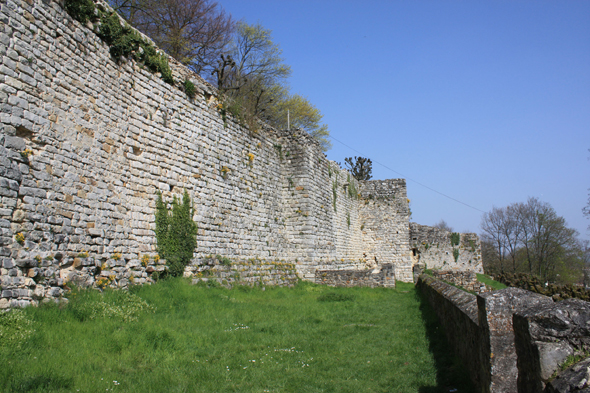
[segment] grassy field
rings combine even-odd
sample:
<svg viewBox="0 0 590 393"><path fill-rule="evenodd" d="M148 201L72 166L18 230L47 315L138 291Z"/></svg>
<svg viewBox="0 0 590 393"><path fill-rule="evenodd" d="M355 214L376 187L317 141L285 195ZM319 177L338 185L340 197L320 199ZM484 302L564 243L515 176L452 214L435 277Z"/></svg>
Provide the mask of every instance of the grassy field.
<svg viewBox="0 0 590 393"><path fill-rule="evenodd" d="M294 288L208 288L193 286L183 279L165 280L153 286L134 287L131 291L74 291L67 306L49 305L9 313L0 317L0 391L11 392L106 392L422 392L472 392L463 367L450 353L432 310L422 302L411 284L398 283L398 289L329 288L303 282Z"/></svg>
<svg viewBox="0 0 590 393"><path fill-rule="evenodd" d="M503 289L508 287L504 284L498 281L493 280L490 276L482 274L477 274L477 280L481 282L486 284L493 288L494 290L498 290Z"/></svg>

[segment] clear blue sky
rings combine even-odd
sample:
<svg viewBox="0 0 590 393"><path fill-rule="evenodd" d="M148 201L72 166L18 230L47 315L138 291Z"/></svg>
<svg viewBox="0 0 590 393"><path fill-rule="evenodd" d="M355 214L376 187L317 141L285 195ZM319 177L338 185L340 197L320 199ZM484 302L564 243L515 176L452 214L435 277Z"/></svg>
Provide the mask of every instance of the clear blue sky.
<svg viewBox="0 0 590 393"><path fill-rule="evenodd" d="M333 137L356 150L335 141L327 157L344 164L344 157L362 155L373 159L374 179L406 177L414 221L431 226L443 218L456 230L479 232L482 213L446 198L418 184L411 179L483 211L523 201L531 195L551 204L584 239L590 239L589 223L580 210L587 204L590 181L590 1L469 1L225 0L217 0L235 19L260 24L273 31L273 40L281 46L286 63L292 67L291 90L307 98L320 109Z"/></svg>

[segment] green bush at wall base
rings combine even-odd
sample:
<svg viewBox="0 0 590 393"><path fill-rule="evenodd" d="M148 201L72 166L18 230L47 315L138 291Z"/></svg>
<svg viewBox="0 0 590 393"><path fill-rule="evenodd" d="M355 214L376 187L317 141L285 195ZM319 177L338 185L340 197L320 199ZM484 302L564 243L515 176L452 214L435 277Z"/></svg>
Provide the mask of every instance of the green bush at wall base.
<svg viewBox="0 0 590 393"><path fill-rule="evenodd" d="M168 209L164 203L160 191L157 195L155 219L156 229L156 237L159 254L161 258L166 260L169 268L168 272L172 276L181 276L185 268L193 257L193 253L196 247L197 224L192 220L193 212L188 193L185 189L181 203L174 196L171 209Z"/></svg>

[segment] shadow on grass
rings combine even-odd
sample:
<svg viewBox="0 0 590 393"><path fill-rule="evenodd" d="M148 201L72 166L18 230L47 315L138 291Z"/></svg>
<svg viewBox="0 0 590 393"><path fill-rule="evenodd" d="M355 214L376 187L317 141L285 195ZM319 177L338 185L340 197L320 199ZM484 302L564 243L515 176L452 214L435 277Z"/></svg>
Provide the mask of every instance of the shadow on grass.
<svg viewBox="0 0 590 393"><path fill-rule="evenodd" d="M467 369L462 360L454 354L447 340L444 329L440 324L437 316L427 300L417 288L416 295L420 303L420 309L425 325L427 337L429 341L429 349L432 354L435 361L435 366L437 370L437 387L420 387L419 393L470 393L475 392L474 386L470 379ZM461 332L456 332L456 334L461 334Z"/></svg>

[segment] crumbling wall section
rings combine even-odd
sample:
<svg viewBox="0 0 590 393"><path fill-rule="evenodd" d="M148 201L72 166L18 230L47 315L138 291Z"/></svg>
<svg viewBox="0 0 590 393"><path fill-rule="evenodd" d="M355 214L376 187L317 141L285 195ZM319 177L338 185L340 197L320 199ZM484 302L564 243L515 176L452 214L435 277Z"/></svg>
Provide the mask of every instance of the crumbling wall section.
<svg viewBox="0 0 590 393"><path fill-rule="evenodd" d="M478 273L483 273L483 267L481 253L481 243L479 237L473 233L454 233L432 227L410 222L410 246L413 264L423 264L429 269L449 270L472 271Z"/></svg>
<svg viewBox="0 0 590 393"><path fill-rule="evenodd" d="M375 266L386 263L393 263L396 268L396 279L406 282L413 282L412 261L410 257L409 240L409 203L405 179L392 179L388 180L377 180L361 182L360 189L361 200L359 214L364 251L363 258Z"/></svg>

